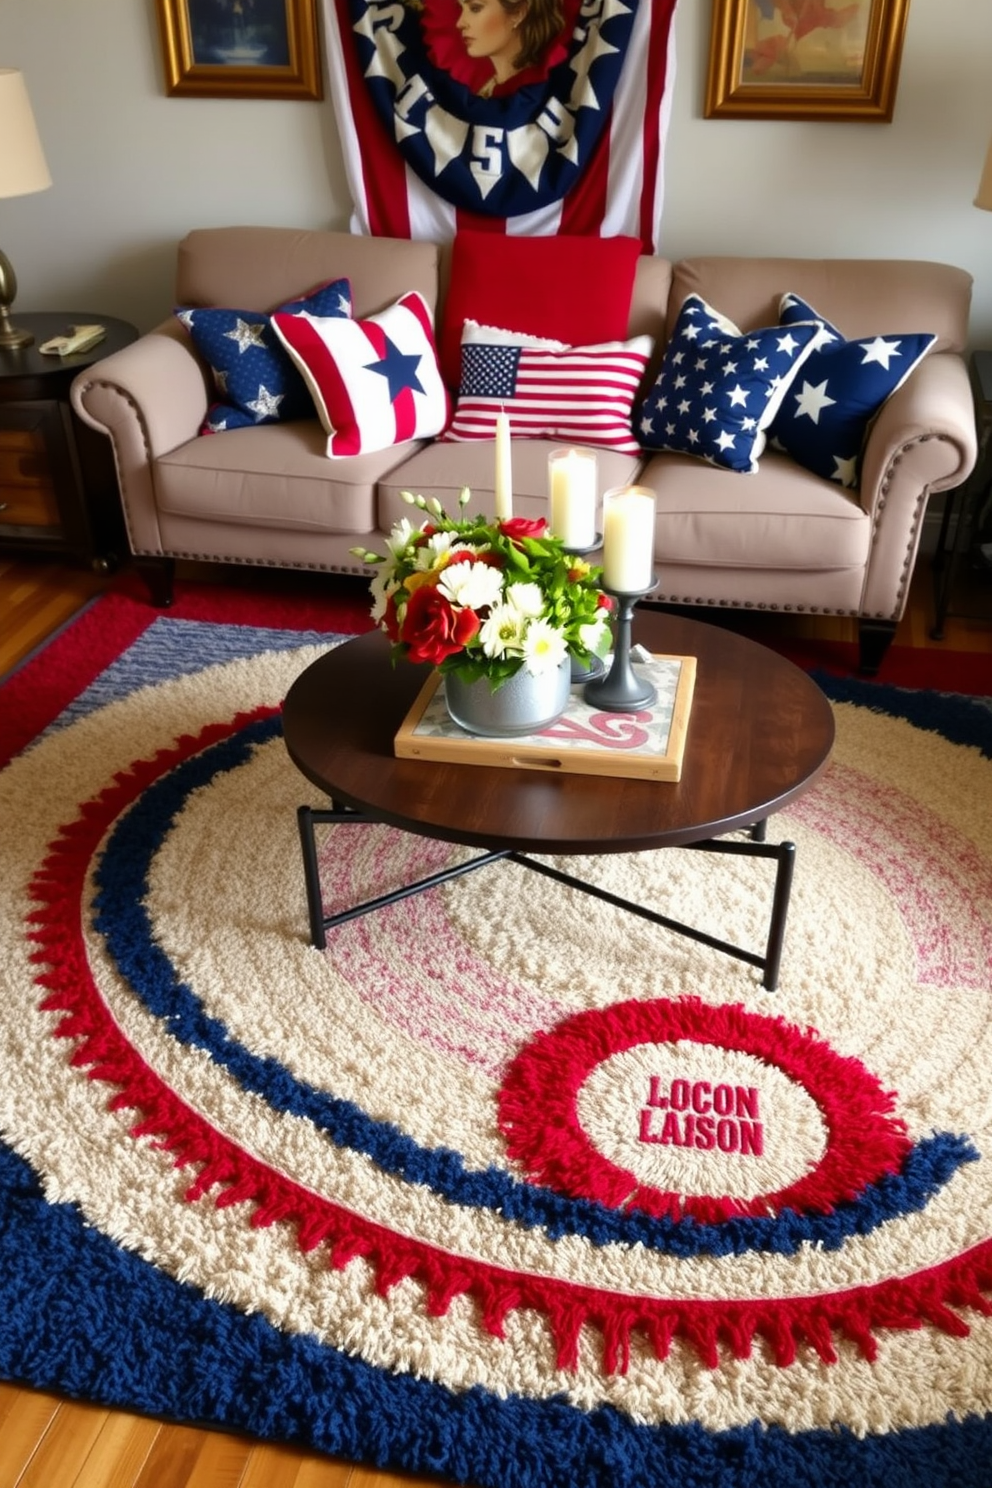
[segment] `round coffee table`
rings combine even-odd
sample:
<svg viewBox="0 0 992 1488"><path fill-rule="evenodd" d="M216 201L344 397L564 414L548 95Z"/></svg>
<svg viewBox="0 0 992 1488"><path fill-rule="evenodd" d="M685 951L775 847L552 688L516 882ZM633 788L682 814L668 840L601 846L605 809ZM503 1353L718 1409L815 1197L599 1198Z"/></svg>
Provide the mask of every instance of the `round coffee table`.
<svg viewBox="0 0 992 1488"><path fill-rule="evenodd" d="M391 662L387 638L377 631L347 642L319 657L291 686L282 709L286 748L299 771L332 800L330 810L302 806L299 813L312 943L324 947L327 928L505 857L760 967L766 988L777 986L795 852L793 843L767 843L764 826L769 816L806 791L829 761L835 723L828 699L803 671L763 646L712 625L644 609L635 615L634 639L652 652L696 657L697 671L681 777L678 783L396 758L393 739L428 675L427 669ZM741 948L596 888L526 854L595 854L675 847L775 858L777 869L768 941L763 954ZM330 917L323 914L314 837L314 824L373 820L419 834L483 849L480 857ZM743 827L751 830L745 839L716 840Z"/></svg>

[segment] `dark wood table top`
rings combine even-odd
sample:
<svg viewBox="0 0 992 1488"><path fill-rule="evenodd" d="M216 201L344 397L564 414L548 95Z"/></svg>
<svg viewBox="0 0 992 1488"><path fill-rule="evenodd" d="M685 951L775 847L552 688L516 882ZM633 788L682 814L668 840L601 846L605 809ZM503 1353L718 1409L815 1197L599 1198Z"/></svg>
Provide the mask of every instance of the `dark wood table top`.
<svg viewBox="0 0 992 1488"><path fill-rule="evenodd" d="M58 396L67 389L78 372L135 341L139 335L137 327L123 320L89 311L19 312L15 304L10 316L13 326L33 333L35 341L26 347L0 350L0 389L5 400L22 399L27 401ZM41 353L40 345L56 336L69 334L72 325L99 324L106 328L106 336L89 350L64 357Z"/></svg>
<svg viewBox="0 0 992 1488"><path fill-rule="evenodd" d="M374 818L421 835L494 850L506 848L541 853L632 851L695 843L763 819L803 793L826 767L835 735L830 702L803 671L763 646L709 624L641 609L635 613L634 638L653 652L696 656L698 667L681 780L677 783L395 758L393 737L429 673L427 668L391 663L387 638L378 630L343 644L318 659L292 684L283 707L284 738L290 757L305 777L327 795Z"/></svg>

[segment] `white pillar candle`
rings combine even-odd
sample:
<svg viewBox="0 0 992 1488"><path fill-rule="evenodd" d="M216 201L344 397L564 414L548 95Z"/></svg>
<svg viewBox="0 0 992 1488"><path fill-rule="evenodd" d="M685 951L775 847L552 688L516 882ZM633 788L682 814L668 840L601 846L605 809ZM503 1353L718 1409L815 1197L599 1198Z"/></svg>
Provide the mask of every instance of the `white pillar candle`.
<svg viewBox="0 0 992 1488"><path fill-rule="evenodd" d="M550 518L551 533L562 540L567 549L581 550L594 547L596 536L597 462L595 452L575 449L558 449L549 454Z"/></svg>
<svg viewBox="0 0 992 1488"><path fill-rule="evenodd" d="M632 486L612 489L604 495L603 540L603 587L614 593L637 593L649 590L654 582L654 549L655 495L647 488Z"/></svg>
<svg viewBox="0 0 992 1488"><path fill-rule="evenodd" d="M495 514L497 521L512 518L511 430L509 417L502 409L496 419L495 446Z"/></svg>

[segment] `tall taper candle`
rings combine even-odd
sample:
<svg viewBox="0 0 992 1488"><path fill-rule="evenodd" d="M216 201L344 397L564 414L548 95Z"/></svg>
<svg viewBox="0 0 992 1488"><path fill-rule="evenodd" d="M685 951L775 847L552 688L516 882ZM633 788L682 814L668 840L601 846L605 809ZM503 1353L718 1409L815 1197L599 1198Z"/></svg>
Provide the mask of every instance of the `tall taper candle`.
<svg viewBox="0 0 992 1488"><path fill-rule="evenodd" d="M614 594L637 594L649 590L654 582L654 547L655 495L651 489L635 486L610 489L604 496L603 541L603 587Z"/></svg>
<svg viewBox="0 0 992 1488"><path fill-rule="evenodd" d="M495 448L495 514L497 521L512 518L511 430L509 418L505 410L501 410L496 419Z"/></svg>

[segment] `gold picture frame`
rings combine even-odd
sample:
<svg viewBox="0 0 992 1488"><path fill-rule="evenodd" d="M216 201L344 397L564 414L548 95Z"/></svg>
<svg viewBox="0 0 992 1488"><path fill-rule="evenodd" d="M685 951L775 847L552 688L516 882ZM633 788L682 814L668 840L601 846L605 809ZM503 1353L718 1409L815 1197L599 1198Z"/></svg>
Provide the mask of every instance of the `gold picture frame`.
<svg viewBox="0 0 992 1488"><path fill-rule="evenodd" d="M803 30L804 3L781 8L771 0L713 0L711 39L705 108L706 118L891 121L910 0L839 0L825 6L817 0L807 0L811 19L832 11L837 20L829 24L815 23Z"/></svg>
<svg viewBox="0 0 992 1488"><path fill-rule="evenodd" d="M165 67L167 94L178 96L320 100L323 95L316 8L317 0L157 0Z"/></svg>

